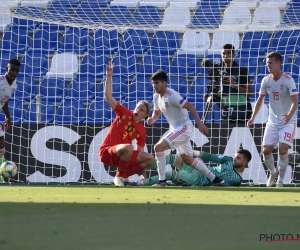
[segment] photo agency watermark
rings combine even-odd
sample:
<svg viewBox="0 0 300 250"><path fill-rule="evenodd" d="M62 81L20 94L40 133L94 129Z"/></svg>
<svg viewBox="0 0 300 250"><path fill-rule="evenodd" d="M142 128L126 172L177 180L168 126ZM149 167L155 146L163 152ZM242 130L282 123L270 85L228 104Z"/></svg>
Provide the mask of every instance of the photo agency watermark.
<svg viewBox="0 0 300 250"><path fill-rule="evenodd" d="M259 236L259 240L262 242L274 242L291 241L300 241L300 234L291 233L283 234L278 234L274 233L276 234L260 234Z"/></svg>

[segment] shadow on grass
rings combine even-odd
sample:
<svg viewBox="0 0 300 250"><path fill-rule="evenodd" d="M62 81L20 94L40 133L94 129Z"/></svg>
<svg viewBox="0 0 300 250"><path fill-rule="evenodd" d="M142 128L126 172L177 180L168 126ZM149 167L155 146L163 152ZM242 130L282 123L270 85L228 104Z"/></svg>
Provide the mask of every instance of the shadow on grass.
<svg viewBox="0 0 300 250"><path fill-rule="evenodd" d="M260 235L291 234L295 237L300 236L299 228L300 222L299 207L247 206L221 205L144 204L97 204L90 203L86 204L68 203L10 203L0 203L1 210L0 249L5 250L22 249L29 250L42 249L46 250L51 249L59 250L64 249L102 249L107 250L128 249L132 250L139 249L181 249L226 249L230 250L255 249L296 249L300 249L300 241L272 242L265 242Z"/></svg>

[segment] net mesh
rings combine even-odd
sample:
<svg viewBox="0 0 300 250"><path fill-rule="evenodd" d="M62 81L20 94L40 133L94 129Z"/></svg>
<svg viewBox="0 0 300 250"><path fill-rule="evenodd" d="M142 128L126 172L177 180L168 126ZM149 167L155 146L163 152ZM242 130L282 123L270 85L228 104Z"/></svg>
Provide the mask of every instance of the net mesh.
<svg viewBox="0 0 300 250"><path fill-rule="evenodd" d="M13 123L12 129L5 131L6 149L6 158L18 164L20 172L11 182L111 182L116 169L99 163L98 150L108 129L115 116L103 98L103 87L105 79L105 69L111 59L114 64L113 91L114 98L126 106L133 110L138 100L152 100L153 91L150 80L151 74L161 68L169 75L168 84L196 107L200 117L204 114L206 104L204 94L209 93L208 86L212 83L208 77L208 70L201 65L203 58L208 58L214 63L220 60L222 46L227 43L234 44L236 51L236 62L248 69L248 73L252 86L253 94L250 98L252 108L257 98L262 78L268 73L265 64L265 54L271 51L278 51L284 56L283 71L292 75L298 85L300 60L298 54L300 47L299 25L300 1L253 0L204 0L200 1L174 0L163 1L137 0L100 0L82 1L74 0L33 1L22 1L0 0L1 66L1 75L5 75L5 69L10 58L19 58L22 64L17 81L18 89L9 101L9 106ZM267 99L257 118L254 129L246 128L245 123L238 126L223 123L218 103L214 102L206 117L206 123L211 132L209 137L202 136L196 129L193 138L193 144L196 149L202 149L213 153L233 155L241 146L251 151L253 158L243 175L244 182L264 184L268 176L268 171L261 158L261 150L262 138L268 114L268 104ZM153 146L167 130L168 124L163 116L153 127L146 127L148 132L146 151L153 154ZM285 182L295 185L300 181L299 165L288 167ZM300 152L299 143L300 133L296 134L292 150ZM6 117L1 113L1 122ZM148 171L152 176L155 171Z"/></svg>

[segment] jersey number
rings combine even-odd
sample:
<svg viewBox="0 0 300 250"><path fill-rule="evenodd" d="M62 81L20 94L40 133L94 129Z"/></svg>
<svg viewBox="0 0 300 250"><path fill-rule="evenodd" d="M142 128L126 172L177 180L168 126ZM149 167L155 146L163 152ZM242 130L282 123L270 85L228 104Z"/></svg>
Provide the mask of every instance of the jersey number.
<svg viewBox="0 0 300 250"><path fill-rule="evenodd" d="M274 100L279 100L279 92L272 92Z"/></svg>
<svg viewBox="0 0 300 250"><path fill-rule="evenodd" d="M284 140L288 142L291 142L292 138L292 137L291 133L289 133L285 132L284 136Z"/></svg>

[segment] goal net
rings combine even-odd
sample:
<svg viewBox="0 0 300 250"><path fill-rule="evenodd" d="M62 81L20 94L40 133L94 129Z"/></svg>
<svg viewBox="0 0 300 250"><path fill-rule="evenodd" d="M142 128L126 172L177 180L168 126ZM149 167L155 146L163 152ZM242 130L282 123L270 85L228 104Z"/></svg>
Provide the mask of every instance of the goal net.
<svg viewBox="0 0 300 250"><path fill-rule="evenodd" d="M14 178L5 180L10 183L96 183L111 183L117 169L101 164L98 155L99 148L115 115L103 97L106 67L111 59L114 64L113 95L121 104L133 110L138 100L152 100L153 92L150 76L160 68L168 73L168 86L174 89L196 107L200 118L204 118L210 132L209 136L204 136L195 128L192 144L195 149L234 157L235 151L242 147L252 152L252 159L242 176L247 185L265 184L269 174L261 156L263 135L268 117L268 96L256 119L253 128L247 128L244 117L239 124L228 123L222 118L223 114L242 116L229 105L224 108L222 94L207 105L205 94L216 97L214 91L229 88L222 80L224 71L215 66L222 61L221 52L223 44L232 44L235 48L235 62L247 69L248 75L235 76L238 84L240 77L251 83L252 95L246 96L239 92L235 93L238 99L251 104L252 109L258 96L262 79L268 72L264 58L268 52L277 51L283 55L282 71L292 76L298 86L300 60L299 56L300 42L300 2L289 0L231 0L162 0L158 1L142 0L62 0L42 1L0 0L1 66L1 75L5 74L9 58L18 58L21 62L20 74L17 78L18 91L8 100L13 126L5 132L6 149L5 158L17 163L20 173ZM153 126L147 126L147 144L144 151L154 154L153 146L168 129L168 123L163 115ZM300 182L300 170L298 164L288 167L284 183L293 186ZM300 121L298 117L293 146L290 151L300 151L299 131ZM209 72L214 71L220 81L214 81ZM156 170L148 170L147 175L156 175ZM277 150L274 149L275 164L277 165ZM203 60L211 63L209 67L204 67ZM6 119L2 111L1 122ZM130 178L137 181L138 175ZM194 118L189 113L191 120L195 123Z"/></svg>

